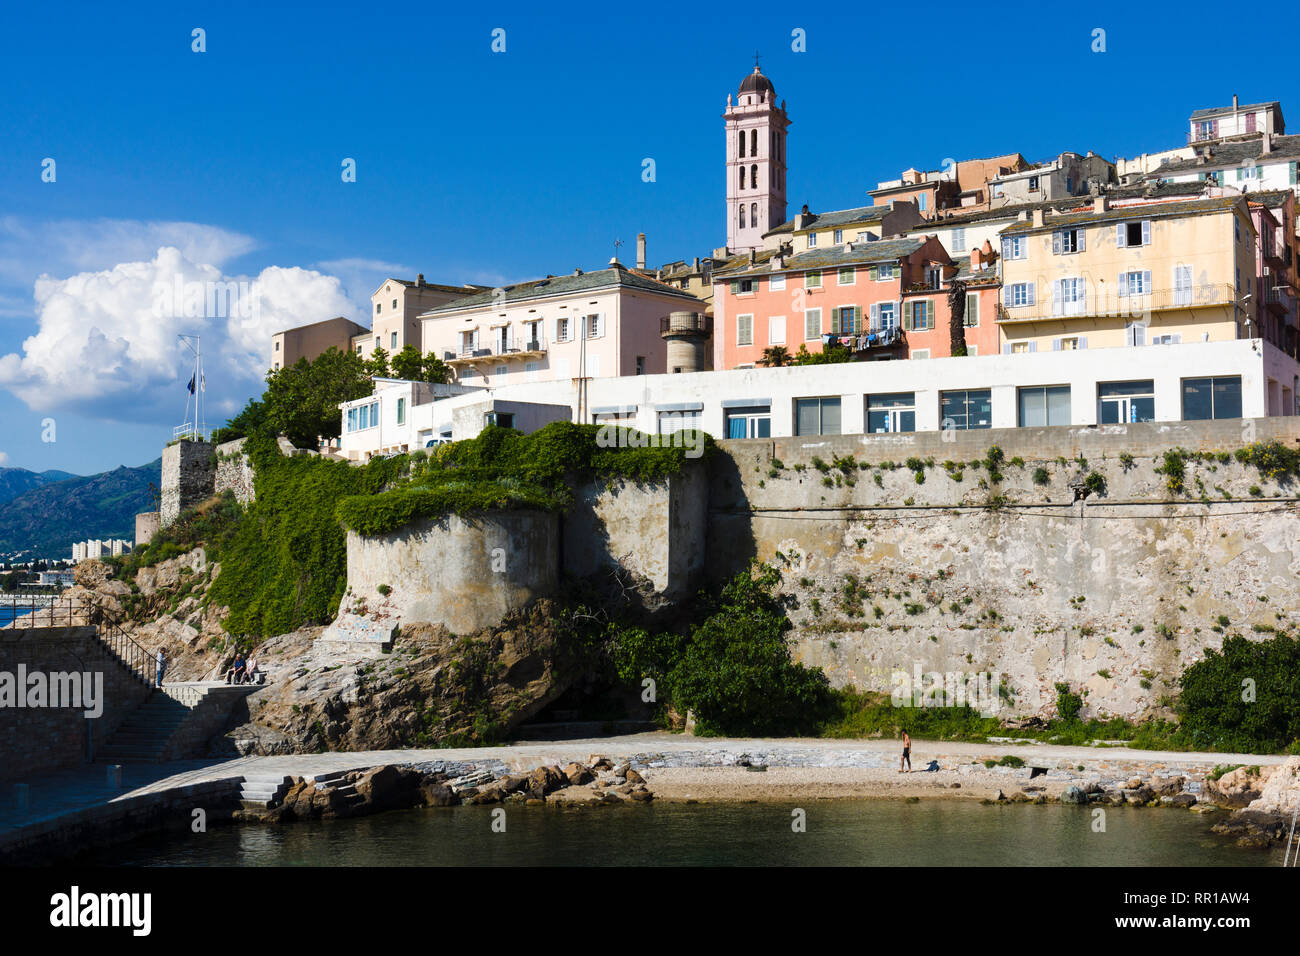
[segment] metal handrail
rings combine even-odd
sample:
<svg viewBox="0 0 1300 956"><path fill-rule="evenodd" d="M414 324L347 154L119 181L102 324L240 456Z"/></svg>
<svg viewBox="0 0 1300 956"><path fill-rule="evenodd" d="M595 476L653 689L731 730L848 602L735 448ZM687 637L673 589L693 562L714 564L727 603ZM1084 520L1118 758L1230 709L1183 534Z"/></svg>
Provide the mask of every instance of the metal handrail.
<svg viewBox="0 0 1300 956"><path fill-rule="evenodd" d="M99 639L111 653L139 679L146 684L153 684L152 669L156 659L150 652L132 638L118 621L102 606L88 601L72 598L50 598L37 595L0 595L0 611L9 610L11 621L6 627L15 629L93 626Z"/></svg>

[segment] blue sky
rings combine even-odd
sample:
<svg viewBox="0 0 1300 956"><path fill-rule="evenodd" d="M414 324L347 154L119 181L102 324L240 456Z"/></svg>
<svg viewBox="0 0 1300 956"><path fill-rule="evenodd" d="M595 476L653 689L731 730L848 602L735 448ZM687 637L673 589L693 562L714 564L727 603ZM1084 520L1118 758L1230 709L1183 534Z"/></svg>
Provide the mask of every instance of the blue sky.
<svg viewBox="0 0 1300 956"><path fill-rule="evenodd" d="M367 294L388 271L448 283L498 283L606 263L618 238L629 261L637 232L647 232L650 264L705 254L724 242L722 109L758 52L791 116L789 202L822 210L869 203L866 190L908 168L1019 150L1031 161L1089 148L1109 158L1182 145L1186 116L1196 107L1276 99L1299 110L1294 74L1268 55L1260 24L1273 15L1283 36L1295 27L1294 15L1251 8L1251 42L1221 43L1206 31L1231 30L1219 4L1166 16L1129 7L1081 14L1045 6L976 15L968 4L805 14L788 5L590 6L542 17L533 5L497 4L481 15L444 15L435 4L321 4L8 5L0 21L0 465L89 473L152 460L184 416L188 366L175 332L199 332L209 344L208 419L215 425L256 392L269 326L343 313L365 323ZM190 276L259 277L279 291L263 328L237 330L154 319L140 291L166 270ZM342 183L339 164L356 159L357 182ZM206 30L206 53L190 50L194 27ZM506 30L506 53L491 52L491 32ZM40 181L44 158L56 160L56 182ZM655 159L656 182L641 181L642 159ZM790 49L795 28L806 31L806 53ZM1106 30L1104 54L1091 51L1095 28Z"/></svg>

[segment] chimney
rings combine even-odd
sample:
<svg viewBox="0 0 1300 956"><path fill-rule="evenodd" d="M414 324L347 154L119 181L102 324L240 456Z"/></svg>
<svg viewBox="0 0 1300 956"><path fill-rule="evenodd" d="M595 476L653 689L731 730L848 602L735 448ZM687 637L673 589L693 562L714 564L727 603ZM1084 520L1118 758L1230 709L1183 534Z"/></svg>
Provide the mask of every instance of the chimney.
<svg viewBox="0 0 1300 956"><path fill-rule="evenodd" d="M1235 113L1238 108L1238 95L1234 93L1232 99L1232 107Z"/></svg>
<svg viewBox="0 0 1300 956"><path fill-rule="evenodd" d="M970 267L972 272L976 272L982 270L982 251L977 247L970 250Z"/></svg>
<svg viewBox="0 0 1300 956"><path fill-rule="evenodd" d="M636 262L637 268L642 270L646 268L646 237L644 232L640 232L637 237L637 257Z"/></svg>
<svg viewBox="0 0 1300 956"><path fill-rule="evenodd" d="M694 257L693 262L693 271L698 272L700 271L700 257Z"/></svg>
<svg viewBox="0 0 1300 956"><path fill-rule="evenodd" d="M751 266L756 265L756 249L750 248L748 256L748 261Z"/></svg>
<svg viewBox="0 0 1300 956"><path fill-rule="evenodd" d="M1032 212L1032 222L1034 227L1042 227L1044 224L1044 209L1040 207L1034 209Z"/></svg>
<svg viewBox="0 0 1300 956"><path fill-rule="evenodd" d="M576 268L573 272L573 276L579 276L583 275L583 270L580 268Z"/></svg>
<svg viewBox="0 0 1300 956"><path fill-rule="evenodd" d="M1098 196L1094 198L1093 209L1094 213L1102 213L1107 211L1109 207L1108 197L1103 196Z"/></svg>
<svg viewBox="0 0 1300 956"><path fill-rule="evenodd" d="M1272 134L1266 131L1261 138L1261 154L1264 155L1271 153L1273 145L1272 140Z"/></svg>

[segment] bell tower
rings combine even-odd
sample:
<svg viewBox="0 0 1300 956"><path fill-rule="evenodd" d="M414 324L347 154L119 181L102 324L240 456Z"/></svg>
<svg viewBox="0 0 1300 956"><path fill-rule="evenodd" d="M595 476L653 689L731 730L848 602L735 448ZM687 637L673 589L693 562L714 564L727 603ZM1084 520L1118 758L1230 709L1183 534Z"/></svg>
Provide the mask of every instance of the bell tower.
<svg viewBox="0 0 1300 956"><path fill-rule="evenodd" d="M725 113L726 163L727 248L735 254L762 248L762 235L786 220L786 143L789 121L783 101L778 108L773 83L761 73L756 57L755 69L741 82L735 103L729 93Z"/></svg>

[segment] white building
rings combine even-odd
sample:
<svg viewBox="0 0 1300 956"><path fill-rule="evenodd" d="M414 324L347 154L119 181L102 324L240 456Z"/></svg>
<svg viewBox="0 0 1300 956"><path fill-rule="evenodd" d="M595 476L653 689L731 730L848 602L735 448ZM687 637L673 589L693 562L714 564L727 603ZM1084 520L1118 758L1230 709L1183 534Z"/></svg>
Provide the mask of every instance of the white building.
<svg viewBox="0 0 1300 956"><path fill-rule="evenodd" d="M1063 425L1083 426L1136 421L1171 421L1297 414L1282 397L1300 393L1300 364L1262 339L965 357L902 362L868 362L609 378L588 383L589 423L616 422L654 435L697 426L716 437L757 437ZM437 420L450 422L453 439L471 438L508 405L515 418L507 422L527 433L553 420L573 420L577 392L571 382L551 382L502 387L489 393L452 396L437 402ZM401 435L390 429L386 447L419 447L419 426L410 418ZM372 399L382 420L403 396L401 389L382 389ZM350 457L362 459L383 449L358 432L346 449ZM531 416L519 414L527 406L534 407Z"/></svg>
<svg viewBox="0 0 1300 956"><path fill-rule="evenodd" d="M105 540L90 539L72 544L72 558L74 562L97 559L107 556L118 556L130 551L134 545L131 541L123 539L113 539Z"/></svg>

